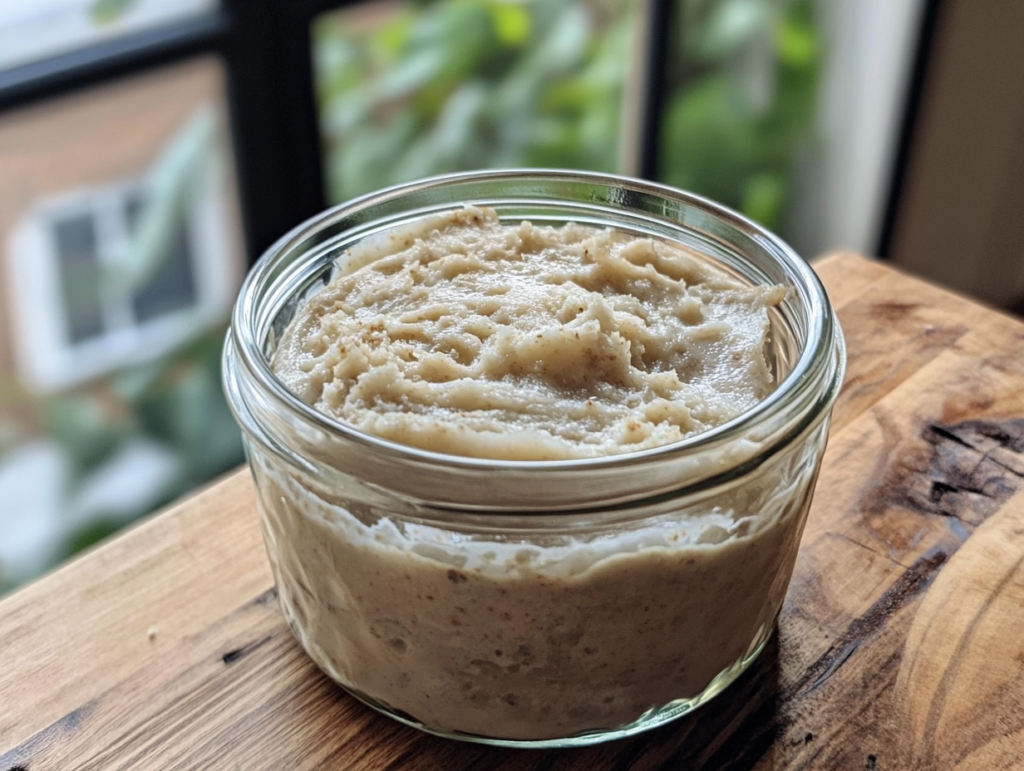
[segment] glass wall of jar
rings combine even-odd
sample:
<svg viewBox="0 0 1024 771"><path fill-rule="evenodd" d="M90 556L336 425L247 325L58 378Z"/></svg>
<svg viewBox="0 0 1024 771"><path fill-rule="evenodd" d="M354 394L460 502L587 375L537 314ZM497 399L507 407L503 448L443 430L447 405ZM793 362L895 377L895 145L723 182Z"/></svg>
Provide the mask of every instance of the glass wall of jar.
<svg viewBox="0 0 1024 771"><path fill-rule="evenodd" d="M285 615L301 644L322 669L362 701L400 720L441 735L515 746L567 746L629 735L687 713L723 689L755 659L770 634L787 588L844 367L843 338L823 290L810 268L776 237L721 206L669 188L619 177L556 171L505 171L433 178L371 194L325 213L282 238L252 271L239 298L225 352L227 394L246 436L268 550ZM772 311L766 357L779 382L759 405L723 425L675 444L619 455L563 461L502 461L438 454L369 436L328 418L288 392L268 365L281 332L301 306L337 274L350 270L345 249L396 227L467 202L493 208L505 222L583 223L681 244L749 283L785 285L787 297Z"/></svg>

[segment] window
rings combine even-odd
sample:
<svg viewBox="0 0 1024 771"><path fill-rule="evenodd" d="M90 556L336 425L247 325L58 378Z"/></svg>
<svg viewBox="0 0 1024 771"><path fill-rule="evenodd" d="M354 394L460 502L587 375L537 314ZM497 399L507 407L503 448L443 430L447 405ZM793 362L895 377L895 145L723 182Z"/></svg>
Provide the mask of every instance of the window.
<svg viewBox="0 0 1024 771"><path fill-rule="evenodd" d="M12 308L19 377L38 393L55 392L140 361L157 358L225 316L231 303L237 266L229 258L227 225L230 221L211 170L196 172L203 164L202 148L188 137L211 118L201 108L164 150L150 177L79 189L38 201L14 230L9 250L13 264ZM188 150L197 154L182 171L173 168ZM181 178L167 183L175 173Z"/></svg>
<svg viewBox="0 0 1024 771"><path fill-rule="evenodd" d="M141 30L199 15L214 8L217 0L138 0L131 2L116 0L4 0L0 5L0 70L18 66Z"/></svg>
<svg viewBox="0 0 1024 771"><path fill-rule="evenodd" d="M63 305L65 331L68 342L74 345L101 335L104 329L103 307L99 295L102 274L98 257L97 228L91 214L79 214L56 220L53 224L52 234L56 253Z"/></svg>
<svg viewBox="0 0 1024 771"><path fill-rule="evenodd" d="M223 257L225 250L224 216L216 214L220 206L211 189L195 198L186 209L173 213L159 249L146 266L135 265L130 250L140 246L134 238L147 212L146 186L137 180L95 189L80 190L37 205L15 233L11 251L16 257L15 319L19 365L23 378L39 391L52 393L124 366L159 357L206 325L223 317L232 301L232 280Z"/></svg>
<svg viewBox="0 0 1024 771"><path fill-rule="evenodd" d="M188 221L180 216L175 218L166 252L151 280L132 293L131 302L134 319L137 324L147 323L163 316L194 307L199 300L193 249L190 244ZM144 201L141 193L129 197L124 208L124 215L129 233L134 232Z"/></svg>
<svg viewBox="0 0 1024 771"><path fill-rule="evenodd" d="M225 324L245 266L223 60L215 55L194 58L63 93L0 113L0 499L19 502L6 518L0 506L0 593L68 553L243 461L241 437L221 394L219 362Z"/></svg>

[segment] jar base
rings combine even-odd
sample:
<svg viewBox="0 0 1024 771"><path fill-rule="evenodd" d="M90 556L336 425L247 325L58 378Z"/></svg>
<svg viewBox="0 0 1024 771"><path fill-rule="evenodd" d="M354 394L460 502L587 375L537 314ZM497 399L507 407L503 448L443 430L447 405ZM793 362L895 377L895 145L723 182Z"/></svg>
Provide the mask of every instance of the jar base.
<svg viewBox="0 0 1024 771"><path fill-rule="evenodd" d="M524 749L550 749L588 746L628 737L657 728L692 712L722 692L752 665L765 648L774 628L773 624L761 628L750 653L728 667L715 677L701 693L694 697L675 700L663 706L650 709L634 722L616 728L588 731L570 736L541 739L509 739L474 734L439 728L420 722L412 716L394 709L345 684L315 657L311 656L321 669L341 688L354 698L378 712L401 723L434 736L466 742L493 746ZM302 637L290 622L291 630L305 650Z"/></svg>

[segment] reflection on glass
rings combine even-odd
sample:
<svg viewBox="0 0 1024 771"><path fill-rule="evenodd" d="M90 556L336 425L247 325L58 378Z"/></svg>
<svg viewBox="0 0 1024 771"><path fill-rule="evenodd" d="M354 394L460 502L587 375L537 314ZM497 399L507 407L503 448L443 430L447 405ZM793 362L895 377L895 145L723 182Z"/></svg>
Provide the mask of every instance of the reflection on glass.
<svg viewBox="0 0 1024 771"><path fill-rule="evenodd" d="M792 197L794 161L811 128L822 52L811 0L676 0L677 23L669 46L670 56L666 66L666 97L662 125L658 175L662 181L709 197L737 209L773 230L782 227Z"/></svg>
<svg viewBox="0 0 1024 771"><path fill-rule="evenodd" d="M417 3L369 2L321 16L313 27L315 73L329 195L334 202L387 185L432 174L477 168L528 166L616 171L621 121L631 118L622 114L623 89L632 60L634 3L627 0L437 0Z"/></svg>
<svg viewBox="0 0 1024 771"><path fill-rule="evenodd" d="M0 592L33 576L66 555L242 461L241 439L220 392L219 357L226 321L244 269L234 179L226 137L223 72L218 60L199 60L0 116L0 314L0 553Z"/></svg>
<svg viewBox="0 0 1024 771"><path fill-rule="evenodd" d="M0 5L0 70L11 68L149 28L171 23L208 12L216 7L218 0L1 0Z"/></svg>

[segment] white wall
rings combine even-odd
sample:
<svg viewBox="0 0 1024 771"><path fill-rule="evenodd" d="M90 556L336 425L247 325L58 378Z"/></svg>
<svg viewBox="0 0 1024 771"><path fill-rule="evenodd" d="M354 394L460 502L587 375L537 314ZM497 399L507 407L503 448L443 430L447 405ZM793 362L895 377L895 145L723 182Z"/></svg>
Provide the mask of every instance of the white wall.
<svg viewBox="0 0 1024 771"><path fill-rule="evenodd" d="M787 233L795 248L807 258L840 247L870 254L877 248L893 170L894 156L903 119L909 78L917 49L924 0L818 0L826 49L819 104L818 137L801 158L796 202Z"/></svg>

